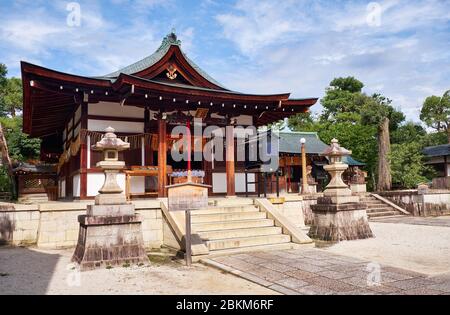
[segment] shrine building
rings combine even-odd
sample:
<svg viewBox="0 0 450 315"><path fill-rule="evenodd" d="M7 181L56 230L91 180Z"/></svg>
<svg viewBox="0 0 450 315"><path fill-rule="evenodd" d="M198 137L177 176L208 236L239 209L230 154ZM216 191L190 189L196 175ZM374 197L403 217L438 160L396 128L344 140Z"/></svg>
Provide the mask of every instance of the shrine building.
<svg viewBox="0 0 450 315"><path fill-rule="evenodd" d="M164 38L162 43L155 53L137 62L105 76L89 77L65 73L24 62L21 65L24 95L23 120L23 131L32 137L42 139L40 160L44 163L57 165L56 178L57 193L55 198L91 199L97 194L104 181L104 173L96 165L103 157L91 148L102 136L107 127L113 127L117 135L130 143L131 149L120 154L120 158L126 162L127 169L119 174L118 181L129 198L140 197L164 197L168 194L165 186L185 180L188 168L192 170L192 176L198 181L212 186L210 196L232 196L245 193L247 180L255 180L255 173L246 179L244 161L236 161L236 136L226 137L225 149L226 161L212 160L175 161L170 154L172 147L179 139L171 136L173 128L181 125L193 127L195 118L202 118L202 130L210 126L218 126L228 132L227 126L258 127L265 126L296 114L306 112L317 102L318 98L291 99L290 93L258 95L241 93L227 89L210 76L186 56L176 35L172 32ZM193 144L187 147L193 156L196 150L203 149L209 139L203 136L201 140L193 138ZM256 192L253 184L249 192Z"/></svg>

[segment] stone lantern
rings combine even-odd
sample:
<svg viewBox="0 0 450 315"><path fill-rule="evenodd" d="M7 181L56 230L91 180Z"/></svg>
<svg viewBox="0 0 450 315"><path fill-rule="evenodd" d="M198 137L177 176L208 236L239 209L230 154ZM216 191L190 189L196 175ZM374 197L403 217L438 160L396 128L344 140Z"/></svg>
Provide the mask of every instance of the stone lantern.
<svg viewBox="0 0 450 315"><path fill-rule="evenodd" d="M124 161L119 161L118 155L119 151L123 151L130 148L130 144L123 141L115 135L113 128L108 127L103 138L93 146L93 149L97 151L103 151L104 155L104 160L97 163L97 166L103 169L105 173L105 180L103 185L95 199L95 205L120 204L126 204L126 197L122 194L123 190L117 183L117 173L126 166Z"/></svg>
<svg viewBox="0 0 450 315"><path fill-rule="evenodd" d="M103 185L95 199L95 205L87 205L87 213L78 217L80 226L78 241L72 261L78 263L81 270L86 270L115 265L148 263L148 258L145 251L141 227L142 221L139 215L135 213L135 208L133 204L127 204L126 198L117 182L117 175L125 166L125 162L118 160L118 152L129 149L130 144L123 141L114 134L114 129L109 127L101 140L94 145L92 149L104 152L104 160L96 164L105 171L105 181Z"/></svg>
<svg viewBox="0 0 450 315"><path fill-rule="evenodd" d="M331 176L330 182L324 192L324 196L318 198L317 204L311 206L314 216L314 221L310 229L309 236L312 238L327 241L335 241L362 239L374 237L368 222L367 211L367 204L360 202L360 196L353 196L351 191L347 185L342 181L342 174L347 170L348 165L342 162L343 157L351 154L351 151L344 148L339 145L338 140L333 139L330 146L320 155L325 156L329 159L329 164L323 167Z"/></svg>
<svg viewBox="0 0 450 315"><path fill-rule="evenodd" d="M324 196L331 197L334 202L341 201L339 202L352 201L359 201L359 199L350 197L352 193L348 186L344 182L342 178L342 174L347 170L349 166L342 162L342 158L352 154L352 152L340 146L337 139L333 139L329 148L328 148L320 155L327 157L329 160L329 165L325 165L324 168L330 175L331 179L324 192Z"/></svg>

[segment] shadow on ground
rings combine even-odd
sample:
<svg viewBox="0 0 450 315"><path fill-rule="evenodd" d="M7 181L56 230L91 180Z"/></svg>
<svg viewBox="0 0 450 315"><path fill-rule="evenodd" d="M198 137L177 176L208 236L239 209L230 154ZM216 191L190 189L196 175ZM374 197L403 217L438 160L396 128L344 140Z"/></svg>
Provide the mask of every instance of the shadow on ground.
<svg viewBox="0 0 450 315"><path fill-rule="evenodd" d="M42 295L46 294L53 276L55 272L56 266L60 258L59 254L51 254L35 251L32 249L18 247L14 248L7 246L0 246L0 294Z"/></svg>

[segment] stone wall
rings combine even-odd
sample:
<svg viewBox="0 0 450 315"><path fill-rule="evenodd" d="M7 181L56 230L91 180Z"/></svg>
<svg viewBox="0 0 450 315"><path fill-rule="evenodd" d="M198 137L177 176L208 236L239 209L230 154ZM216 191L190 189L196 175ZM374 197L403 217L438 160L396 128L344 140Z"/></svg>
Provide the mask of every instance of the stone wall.
<svg viewBox="0 0 450 315"><path fill-rule="evenodd" d="M398 191L382 192L376 193L401 207L415 216L431 216L450 215L450 191L435 191L431 190L425 194L419 194L417 190L410 190L406 191Z"/></svg>
<svg viewBox="0 0 450 315"><path fill-rule="evenodd" d="M16 208L10 204L5 204L0 207L0 244L28 245L36 244L40 220L40 213L37 206L31 205L21 205Z"/></svg>
<svg viewBox="0 0 450 315"><path fill-rule="evenodd" d="M79 229L78 216L86 213L86 207L88 203L80 202L55 202L46 204L34 205L6 204L0 206L0 244L25 245L36 245L41 248L57 248L74 247L77 242ZM147 248L157 248L161 246L163 241L163 219L158 200L153 201L135 201L136 212L142 217L142 228L144 243Z"/></svg>
<svg viewBox="0 0 450 315"><path fill-rule="evenodd" d="M317 195L305 196L294 196L290 195L286 197L286 202L283 204L274 205L277 209L297 227L304 227L305 225L309 225L313 224L314 216L311 209L311 205L317 204Z"/></svg>

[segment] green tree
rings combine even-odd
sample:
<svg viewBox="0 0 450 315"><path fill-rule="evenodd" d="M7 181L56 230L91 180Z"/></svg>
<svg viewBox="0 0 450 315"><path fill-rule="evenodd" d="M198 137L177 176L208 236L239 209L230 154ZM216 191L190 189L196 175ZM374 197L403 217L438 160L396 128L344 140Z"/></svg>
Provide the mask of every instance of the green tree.
<svg viewBox="0 0 450 315"><path fill-rule="evenodd" d="M4 64L0 63L0 88L3 87L6 83L7 68Z"/></svg>
<svg viewBox="0 0 450 315"><path fill-rule="evenodd" d="M319 121L318 117L309 112L305 113L300 113L295 116L290 117L288 121L289 122L289 126L294 130L299 130L307 132L317 132L321 130L321 125Z"/></svg>
<svg viewBox="0 0 450 315"><path fill-rule="evenodd" d="M408 122L405 124L400 126L394 130L391 134L391 143L395 144L399 144L413 142L421 142L427 134L426 130L419 124L412 122Z"/></svg>
<svg viewBox="0 0 450 315"><path fill-rule="evenodd" d="M22 82L19 78L8 78L2 88L0 88L0 105L3 112L2 115L8 114L12 117L15 117L18 111L22 111L23 105Z"/></svg>
<svg viewBox="0 0 450 315"><path fill-rule="evenodd" d="M405 143L392 145L392 151L390 155L392 170L392 179L393 183L405 188L416 188L418 184L427 182L430 180L424 174L432 174L432 170L428 166L424 165L422 152L422 145L418 142L407 142Z"/></svg>
<svg viewBox="0 0 450 315"><path fill-rule="evenodd" d="M341 113L359 113L360 108L365 100L361 93L364 84L353 77L344 78L340 77L335 79L330 82L330 86L326 88L326 94L321 100L321 104L324 109L322 116L322 120L332 120L337 118L335 117Z"/></svg>
<svg viewBox="0 0 450 315"><path fill-rule="evenodd" d="M40 151L40 139L32 139L22 132L22 117L17 115L18 112L21 112L23 104L22 95L22 83L20 79L14 78L6 78L7 70L6 66L0 63L0 122L3 127L3 131L8 145L9 155L12 161L25 161L38 158Z"/></svg>
<svg viewBox="0 0 450 315"><path fill-rule="evenodd" d="M432 95L434 96L427 97L424 103L421 111L420 118L427 126L435 129L439 132L447 132L447 143L450 143L450 89L441 97Z"/></svg>
<svg viewBox="0 0 450 315"><path fill-rule="evenodd" d="M40 146L41 140L37 138L30 138L22 132L22 117L18 116L13 118L5 117L0 117L0 123L2 124L5 135L5 137L7 140L10 158L14 161L24 161L38 159L40 152Z"/></svg>

